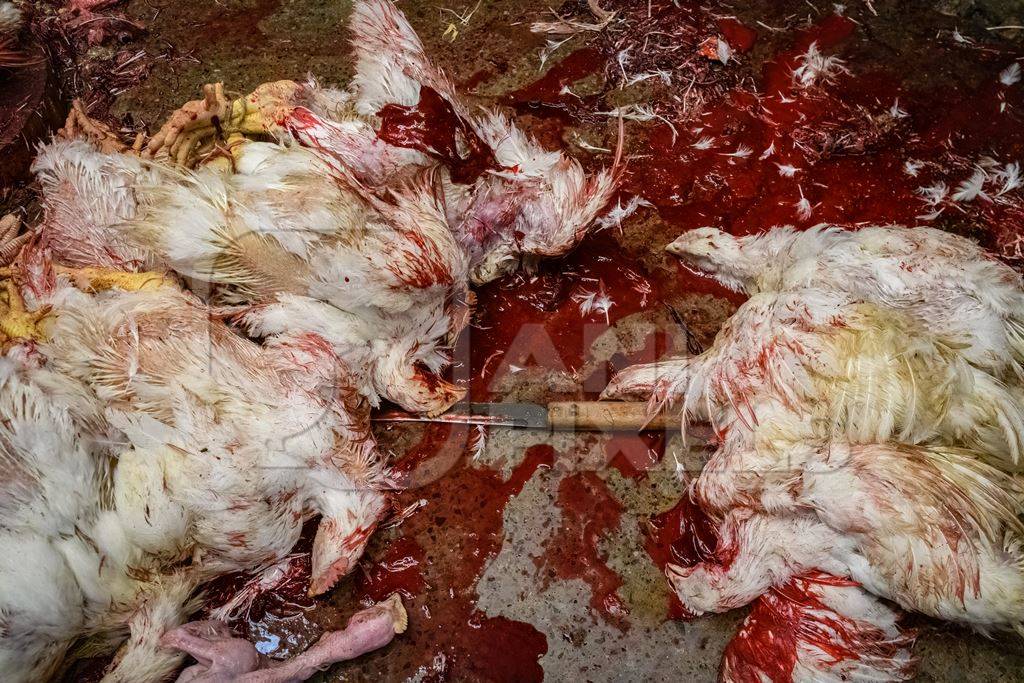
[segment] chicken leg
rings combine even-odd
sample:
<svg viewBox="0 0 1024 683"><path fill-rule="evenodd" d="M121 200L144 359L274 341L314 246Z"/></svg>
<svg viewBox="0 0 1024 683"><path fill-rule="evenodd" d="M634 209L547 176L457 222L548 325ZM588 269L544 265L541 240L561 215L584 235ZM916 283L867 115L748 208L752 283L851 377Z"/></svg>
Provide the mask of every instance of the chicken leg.
<svg viewBox="0 0 1024 683"><path fill-rule="evenodd" d="M32 238L32 232L26 232L19 236L20 220L16 214L9 214L0 219L0 266L7 266L13 261L23 246Z"/></svg>
<svg viewBox="0 0 1024 683"><path fill-rule="evenodd" d="M54 266L56 274L68 276L76 288L89 292L97 292L116 288L126 291L152 291L168 285L173 285L173 280L167 276L159 273L146 271L140 272L122 271L114 269L88 267L74 268L63 266Z"/></svg>
<svg viewBox="0 0 1024 683"><path fill-rule="evenodd" d="M5 346L18 340L37 340L43 337L39 324L50 312L49 306L33 311L27 311L17 286L11 278L3 281L1 294L7 299L1 304L0 313L0 340Z"/></svg>
<svg viewBox="0 0 1024 683"><path fill-rule="evenodd" d="M0 342L6 346L19 340L41 340L46 336L40 324L50 313L51 309L48 305L31 311L27 309L17 282L20 270L17 266L0 267ZM151 291L172 283L166 276L151 272L129 272L100 268L72 268L61 266L54 266L55 273L69 276L76 287L85 291L99 291L116 288L128 291Z"/></svg>
<svg viewBox="0 0 1024 683"><path fill-rule="evenodd" d="M58 131L58 135L69 140L84 138L93 142L104 153L137 153L141 147L143 138L141 132L137 137L133 146L129 147L106 125L89 117L79 99L72 100L72 105L65 122L65 126Z"/></svg>
<svg viewBox="0 0 1024 683"><path fill-rule="evenodd" d="M146 155L152 158L164 151L176 164L188 166L193 158L193 152L211 137L223 137L229 134L256 135L266 133L260 108L250 105L256 95L229 100L225 97L222 82L203 86L204 99L190 101L174 112L157 134L150 139L145 151Z"/></svg>
<svg viewBox="0 0 1024 683"><path fill-rule="evenodd" d="M351 659L384 646L407 628L407 615L398 595L394 594L387 599L352 616L345 630L325 633L317 643L301 654L285 662L275 662L259 654L251 643L233 636L225 623L217 621L203 621L190 623L168 632L162 638L163 646L185 651L197 660L196 664L185 669L177 679L178 683L297 683L308 679L328 665Z"/></svg>
<svg viewBox="0 0 1024 683"><path fill-rule="evenodd" d="M0 278L6 278L0 286L0 294L6 299L0 303L0 343L6 345L17 339L40 339L38 324L49 310L27 311L16 283L10 278L12 270L9 265L17 256L25 244L31 237L31 233L18 235L20 221L16 215L10 214L0 219L0 267Z"/></svg>
<svg viewBox="0 0 1024 683"><path fill-rule="evenodd" d="M140 681L163 681L181 665L183 654L165 646L163 635L180 627L185 618L199 607L199 601L193 595L199 582L196 572L185 570L173 574L152 576L147 583L142 585L138 604L128 613L123 615L123 624L128 627L128 637L118 650L110 666L101 679L101 683L136 683Z"/></svg>

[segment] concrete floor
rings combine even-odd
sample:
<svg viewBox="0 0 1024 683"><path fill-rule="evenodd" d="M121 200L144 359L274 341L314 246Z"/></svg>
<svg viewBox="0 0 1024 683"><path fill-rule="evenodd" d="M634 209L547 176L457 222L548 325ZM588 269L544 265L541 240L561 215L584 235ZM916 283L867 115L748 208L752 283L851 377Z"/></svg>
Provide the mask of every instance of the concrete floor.
<svg viewBox="0 0 1024 683"><path fill-rule="evenodd" d="M677 460L691 471L699 470L701 452L684 450L677 437L670 439L645 475L631 477L610 466L609 435L577 437L492 429L482 451L455 445L456 458L439 469L445 476L403 496L402 502L427 501L403 526L380 533L368 552L367 566L382 568L403 539L420 546L408 555L417 566L416 588L406 590L412 618L410 631L384 651L323 675L323 680L513 680L525 678L528 666L511 667L492 651L480 666L458 660L484 650L531 651L512 641L465 639L459 630L478 628L446 616L446 605L463 599L477 610L470 617L498 625L497 617L531 625L547 642L539 663L547 680L633 681L646 680L714 681L722 650L744 611L686 622L666 619L669 593L664 579L643 549L643 527L651 516L672 507L682 490L675 473ZM151 30L142 43L156 59L150 78L117 98L111 111L129 127L156 126L170 110L195 96L204 82L223 80L230 91L246 92L262 82L311 74L328 83L344 83L351 72L343 28L349 3L318 0L131 0L127 12ZM559 397L590 395L603 384L594 372L639 356L656 328L666 331L656 355L685 348L685 340L656 300L661 297L678 307L697 341L708 343L737 300L681 276L660 249L690 219L660 219L655 211L642 211L607 243L654 287L653 302L635 305L608 326L590 320L595 330L574 353L583 365L539 360L521 371L506 366L476 398L544 401ZM441 8L443 4L463 15L475 5L456 0L447 3L401 2L434 59L486 101L537 81L544 39L529 32L529 24L549 11L545 0L482 0L465 24ZM849 10L861 23L860 35L876 49L862 58L900 62L909 70L922 56L892 48L907 40L918 45L954 25L976 40L994 40L984 26L1021 23L1020 3L945 2L937 13L927 3L875 1L878 17L860 0L851 0ZM922 681L1024 681L1024 647L1014 638L989 639L922 620L918 647ZM597 473L593 501L609 496L621 509L617 522L597 535L597 557L604 566L559 570L574 544L558 547L559 533L572 529L561 494L567 480L588 469ZM522 124L550 144L573 145L581 138L598 147L614 146L612 126L603 119L519 106ZM531 446L551 445L555 456L496 505L501 522L486 528L467 524L482 486L500 487L517 472ZM603 108L667 96L646 83L613 90L598 72L573 83L574 93L598 93ZM767 3L739 0L720 13L738 15L748 26L781 24L791 12L812 14L804 3ZM761 30L757 44L740 66L743 77L757 78L762 65L789 36ZM421 427L393 427L381 430L381 441L401 458L422 433ZM357 576L334 592L339 615L368 594L367 581ZM594 590L610 576L619 577L613 595L625 617L593 608ZM642 167L650 124L630 122L627 147ZM554 270L595 272L602 267L594 253L584 253ZM572 325L563 305L557 315L533 306L531 321ZM585 35L554 54L548 66L598 38ZM515 308L513 282L481 293L482 300L506 296ZM571 147L592 166L608 162L607 157ZM458 581L452 578L466 561L480 569ZM646 445L615 443L610 449L642 453ZM999 49L1019 50L1019 38L1009 34ZM966 54L955 68L970 72L974 57ZM464 357L473 374L481 370L472 353ZM443 36L450 22L459 30L453 41ZM920 79L942 78L930 69L921 69ZM479 329L479 344L488 345L488 329ZM334 617L321 613L316 618L328 626ZM822 12L831 11L831 3L817 2ZM565 12L583 7L569 2ZM716 224L706 213L700 222Z"/></svg>

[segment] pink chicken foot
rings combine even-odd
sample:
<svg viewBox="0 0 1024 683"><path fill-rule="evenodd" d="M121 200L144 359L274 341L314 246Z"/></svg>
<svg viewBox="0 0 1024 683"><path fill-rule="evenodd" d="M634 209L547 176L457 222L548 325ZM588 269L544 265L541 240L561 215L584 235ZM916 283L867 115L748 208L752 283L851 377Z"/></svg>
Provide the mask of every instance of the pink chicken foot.
<svg viewBox="0 0 1024 683"><path fill-rule="evenodd" d="M404 632L407 626L407 615L398 594L393 594L387 599L353 615L344 630L325 633L317 642L304 652L286 661L278 662L264 656L247 640L235 637L228 626L222 621L213 620L192 622L169 631L160 639L163 646L183 651L196 659L197 663L183 670L176 683L298 683L306 680L331 664L352 659L387 645L396 635Z"/></svg>

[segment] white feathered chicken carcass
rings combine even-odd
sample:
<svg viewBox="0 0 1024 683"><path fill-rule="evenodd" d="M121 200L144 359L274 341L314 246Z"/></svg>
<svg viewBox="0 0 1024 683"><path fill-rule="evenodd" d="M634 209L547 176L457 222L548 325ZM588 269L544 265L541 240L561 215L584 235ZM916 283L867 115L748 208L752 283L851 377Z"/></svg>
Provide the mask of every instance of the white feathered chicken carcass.
<svg viewBox="0 0 1024 683"><path fill-rule="evenodd" d="M890 390L871 379L887 375L876 371L864 374L862 387L844 374L847 385L825 382L816 402L809 393L789 396L765 380L730 402L728 396L716 395L714 383L701 389L712 403L721 444L692 486L696 499L706 511L725 516L718 561L689 569L669 568L669 576L685 607L697 614L739 607L793 577L815 569L852 577L871 591L910 609L979 628L1015 628L1024 616L1024 535L1018 519L1024 502L1019 481L985 462L992 455L947 447L886 444L906 433L905 407L882 418L844 403L852 395L886 404ZM948 398L936 392L954 373L946 371L939 382L904 400L947 402ZM912 348L905 359L894 353L889 373L914 359ZM916 433L920 441L942 440L943 429ZM985 405L985 396L960 396L966 404ZM934 370L941 359L927 358L923 364ZM866 365L862 357L849 364L851 368ZM979 428L969 440L977 440L986 431ZM905 349L912 338L899 333ZM623 391L628 386L621 381L612 390Z"/></svg>
<svg viewBox="0 0 1024 683"><path fill-rule="evenodd" d="M177 625L187 611L196 607L188 602L196 582L185 572L157 572L157 564L129 540L124 526L109 499L111 473L108 461L88 451L88 437L77 427L58 397L43 388L33 377L39 371L30 358L23 368L17 361L0 358L0 498L0 541L4 550L0 562L0 616L4 625L0 641L0 676L6 681L47 681L55 674L73 640L88 633L116 632L131 624L159 630ZM173 654L146 653L153 658L127 655L119 666L127 680L145 680L150 666L175 665L179 658Z"/></svg>
<svg viewBox="0 0 1024 683"><path fill-rule="evenodd" d="M197 282L218 285L218 302L248 306L240 318L253 334L270 337L305 330L324 336L350 368L361 393L375 406L381 396L415 412L442 412L465 392L437 376L448 365L450 345L469 318L465 259L449 231L439 201L429 183L429 172L388 193L389 202L376 197L312 150L244 140L232 149L230 163L209 163L192 172L142 160L130 153L105 151L89 140L57 140L42 148L34 166L42 188L46 216L40 230L43 243L68 265L175 271Z"/></svg>
<svg viewBox="0 0 1024 683"><path fill-rule="evenodd" d="M161 680L181 659L160 645L160 637L188 614L187 598L196 586L224 573L259 570L285 558L297 541L304 521L316 514L322 515L314 540L310 594L322 594L353 569L377 523L386 512L387 475L366 421L365 401L347 381L347 369L324 339L306 332L283 335L261 347L235 334L196 300L159 275L52 266L44 250L27 249L14 273L20 279L21 291L9 291L8 332L43 316L42 329L22 347L46 361L33 378L73 420L79 439L94 445L94 457L117 457L108 486L98 487L121 525L123 542L160 568L188 565L173 593L100 606L120 619L111 628L129 628L129 638L107 681ZM28 310L12 304L23 296Z"/></svg>
<svg viewBox="0 0 1024 683"><path fill-rule="evenodd" d="M419 168L439 163L445 171L440 178L447 216L456 237L469 259L471 280L478 283L490 281L536 259L564 254L578 243L615 192L620 165L618 155L612 169L588 177L580 163L560 152L544 150L499 112L485 109L472 114L445 75L428 61L420 41L402 13L388 0L361 0L355 3L350 23L357 71L349 90L324 89L314 82L281 81L265 84L246 97L228 102L219 86L207 86L205 98L186 104L148 144L150 154L166 152L184 164L201 144L217 132L292 136L303 144L329 155L363 182L373 185L390 184Z"/></svg>
<svg viewBox="0 0 1024 683"><path fill-rule="evenodd" d="M731 289L749 294L807 289L822 289L894 309L911 316L929 332L958 344L964 359L999 378L1018 382L1024 378L1024 290L1021 275L969 240L934 228L866 227L853 231L820 224L803 232L782 226L757 235L736 237L712 227L687 231L667 247L668 251Z"/></svg>
<svg viewBox="0 0 1024 683"><path fill-rule="evenodd" d="M876 233L876 242L888 243L893 260L906 264L907 275L878 284L886 272L866 257L843 272L846 258L818 268L829 257L810 246L801 260L798 247L771 253L761 266L738 255L733 239L705 229L674 243L698 266L712 268L725 283L754 292L703 355L628 368L610 383L607 397L650 395L655 405L682 399L686 418L711 419L721 444L693 485L695 497L706 510L723 518L716 558L689 568L668 567L669 578L685 607L697 614L740 606L808 572L821 571L856 581L861 587L910 609L985 631L1020 629L1024 614L1024 491L1018 478L992 465L1015 469L1020 459L1022 405L1014 371L1012 303L1020 284L979 251L960 247L950 258L963 258L955 272L975 275L938 284L942 267L928 267L928 256L912 234L903 241ZM937 318L928 312L960 304L978 325L962 325L953 311ZM980 296L985 278L1004 288ZM935 252L945 240L937 237L929 242Z"/></svg>

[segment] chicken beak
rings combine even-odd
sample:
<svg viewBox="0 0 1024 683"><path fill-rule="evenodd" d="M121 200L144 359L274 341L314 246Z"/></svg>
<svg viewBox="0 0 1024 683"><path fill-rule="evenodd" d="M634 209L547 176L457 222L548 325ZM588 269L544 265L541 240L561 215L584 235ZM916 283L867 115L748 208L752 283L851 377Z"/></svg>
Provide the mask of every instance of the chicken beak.
<svg viewBox="0 0 1024 683"><path fill-rule="evenodd" d="M332 564L318 572L311 579L310 585L308 593L311 598L322 594L328 591L344 576L350 571L350 561L346 558L340 558Z"/></svg>
<svg viewBox="0 0 1024 683"><path fill-rule="evenodd" d="M369 526L352 528L352 525L342 525L334 518L323 518L318 527L312 550L312 568L310 585L308 593L312 598L328 591L354 568L377 524L375 519Z"/></svg>
<svg viewBox="0 0 1024 683"><path fill-rule="evenodd" d="M384 388L384 396L404 409L416 413L421 413L431 417L442 413L466 396L466 389L443 379L436 374L414 364L411 374L403 376L397 373L389 378L390 380Z"/></svg>
<svg viewBox="0 0 1024 683"><path fill-rule="evenodd" d="M668 253L680 258L685 258L688 254L684 237L679 237L671 243L666 246L665 248Z"/></svg>

